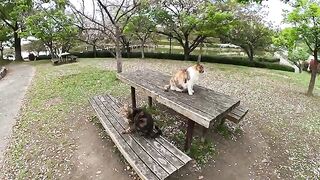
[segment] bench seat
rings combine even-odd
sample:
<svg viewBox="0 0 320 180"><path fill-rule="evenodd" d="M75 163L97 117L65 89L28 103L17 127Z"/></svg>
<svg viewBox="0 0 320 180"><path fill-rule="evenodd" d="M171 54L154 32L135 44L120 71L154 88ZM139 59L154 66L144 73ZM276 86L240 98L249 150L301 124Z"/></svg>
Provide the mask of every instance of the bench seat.
<svg viewBox="0 0 320 180"><path fill-rule="evenodd" d="M0 70L0 79L4 78L5 77L7 73L7 69L5 67L1 67Z"/></svg>
<svg viewBox="0 0 320 180"><path fill-rule="evenodd" d="M249 109L241 105L238 106L229 113L226 118L227 119L237 124L238 123L243 119L248 112Z"/></svg>
<svg viewBox="0 0 320 180"><path fill-rule="evenodd" d="M155 139L145 138L136 134L121 134L128 126L123 116L119 115L121 104L116 99L109 95L100 95L89 99L90 103L98 116L99 119L109 135L127 161L142 179L151 180L155 180L164 179L171 175L171 174L185 165L192 159L189 157L173 145L161 136Z"/></svg>

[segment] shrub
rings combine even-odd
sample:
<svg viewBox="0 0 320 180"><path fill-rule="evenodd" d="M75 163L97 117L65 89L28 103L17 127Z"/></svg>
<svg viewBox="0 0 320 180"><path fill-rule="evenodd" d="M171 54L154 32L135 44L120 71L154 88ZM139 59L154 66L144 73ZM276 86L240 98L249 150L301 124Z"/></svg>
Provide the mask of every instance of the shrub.
<svg viewBox="0 0 320 180"><path fill-rule="evenodd" d="M213 56L203 55L202 58L202 62L228 64L244 66L262 68L272 69L286 71L294 72L294 68L288 66L282 65L275 63L280 61L279 59L271 58L255 58L254 61L249 61L247 57L243 57L221 56ZM184 60L184 55L182 54L157 53L151 52L145 52L145 57L148 58L159 59L180 60ZM93 51L88 51L84 52L71 52L71 55L72 54L79 57L77 58L93 58L94 56ZM138 52L132 52L128 53L124 52L123 54L122 52L122 57L127 58L140 58L142 53ZM97 57L102 58L112 58L114 57L111 52L107 51L97 51ZM190 55L190 61L196 61L198 57L197 55Z"/></svg>
<svg viewBox="0 0 320 180"><path fill-rule="evenodd" d="M51 55L40 55L35 59L38 60L46 60L51 59Z"/></svg>

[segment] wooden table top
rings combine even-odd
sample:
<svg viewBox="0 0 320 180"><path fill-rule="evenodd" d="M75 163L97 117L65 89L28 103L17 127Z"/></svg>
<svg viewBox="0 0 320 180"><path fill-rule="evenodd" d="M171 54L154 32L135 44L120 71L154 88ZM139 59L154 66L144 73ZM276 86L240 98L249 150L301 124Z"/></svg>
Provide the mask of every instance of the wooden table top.
<svg viewBox="0 0 320 180"><path fill-rule="evenodd" d="M171 77L162 73L156 71L150 70L136 70L138 71L130 72L120 73L116 76L122 81L137 89L142 91L160 103L165 105L179 113L185 116L199 124L207 128L216 121L224 117L236 107L240 104L240 101L233 98L229 96L201 86L195 85L194 88L195 93L191 96L186 93L182 93L174 91L164 92L164 86L168 84Z"/></svg>

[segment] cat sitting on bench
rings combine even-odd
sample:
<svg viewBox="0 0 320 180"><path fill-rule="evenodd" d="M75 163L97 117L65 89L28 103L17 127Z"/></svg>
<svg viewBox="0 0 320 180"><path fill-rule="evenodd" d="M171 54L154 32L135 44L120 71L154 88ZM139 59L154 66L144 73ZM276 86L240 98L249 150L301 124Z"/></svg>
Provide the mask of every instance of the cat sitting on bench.
<svg viewBox="0 0 320 180"><path fill-rule="evenodd" d="M190 95L193 95L194 91L193 88L194 84L198 81L200 74L204 73L204 66L198 63L197 64L186 69L182 69L177 72L170 80L170 84L164 87L165 91L174 90L174 91L183 92L188 91L189 96Z"/></svg>
<svg viewBox="0 0 320 180"><path fill-rule="evenodd" d="M129 108L129 107L126 103L123 108L122 107L120 115L121 114L128 120L129 128L122 132L122 134L127 134L137 132L141 134L142 136L147 137L154 138L158 137L162 135L162 131L155 125L154 126L154 121L151 115L143 109L141 108ZM154 128L155 130L157 132L154 132Z"/></svg>

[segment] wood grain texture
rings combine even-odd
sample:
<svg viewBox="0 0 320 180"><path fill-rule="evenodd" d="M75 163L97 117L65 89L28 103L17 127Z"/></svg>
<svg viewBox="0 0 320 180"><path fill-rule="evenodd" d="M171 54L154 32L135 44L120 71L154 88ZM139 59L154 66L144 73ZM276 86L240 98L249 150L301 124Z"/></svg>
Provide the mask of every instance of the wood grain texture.
<svg viewBox="0 0 320 180"><path fill-rule="evenodd" d="M157 180L159 179L143 162L136 153L132 150L121 136L114 128L102 111L97 103L92 99L90 99L90 103L97 114L100 120L100 121L113 141L116 145L121 153L126 159L127 161L133 168L137 173L141 179L147 180L151 179L153 180Z"/></svg>
<svg viewBox="0 0 320 180"><path fill-rule="evenodd" d="M7 69L5 67L1 67L0 72L0 79L4 78L5 77L7 73Z"/></svg>
<svg viewBox="0 0 320 180"><path fill-rule="evenodd" d="M153 148L145 141L143 137L142 137L137 134L133 134L129 135L127 134L122 136L128 136L134 140L152 159L156 161L156 163L160 166L169 174L170 174L177 170L172 164L168 161L157 151ZM119 119L119 123L123 129L126 129L127 125L123 119L115 109L115 107L112 103L112 101L105 101L107 102L103 102L103 104L109 111L113 116L115 118Z"/></svg>
<svg viewBox="0 0 320 180"><path fill-rule="evenodd" d="M155 144L154 145L157 149L161 151L165 151L165 153L169 153L169 152L177 157L179 160L185 164L189 162L192 159L184 153L164 138L165 137L159 136L161 137L155 139L155 140L147 139L145 139L151 143L151 144ZM114 101L115 106L119 107L119 108L123 106L121 104L118 100L111 96L108 97L114 100L110 103L113 103ZM172 159L168 159L173 162L176 160ZM159 148L159 146L160 145L164 148ZM119 113L119 109L118 108L118 113Z"/></svg>
<svg viewBox="0 0 320 180"><path fill-rule="evenodd" d="M164 179L190 161L191 159L171 144L165 141L162 145L161 141L162 137L154 139L149 139L142 137L137 134L121 134L127 126L125 119L119 113L121 104L112 97L108 95L103 96L96 96L90 99L90 103L98 115L101 122L110 136L126 159L142 179ZM175 154L175 151L180 152Z"/></svg>
<svg viewBox="0 0 320 180"><path fill-rule="evenodd" d="M248 113L249 109L241 105L239 106L234 109L227 115L226 119L231 121L235 123L239 123L245 116Z"/></svg>
<svg viewBox="0 0 320 180"><path fill-rule="evenodd" d="M144 163L159 179L163 179L169 176L169 174L150 156L148 154L134 139L131 134L122 134L122 132L126 129L120 125L118 121L119 119L115 117L113 113L109 111L110 109L105 107L98 98L94 100L96 101L96 102L100 107L103 111L109 121L120 135L125 141L130 148L135 152ZM128 162L131 164L129 160Z"/></svg>
<svg viewBox="0 0 320 180"><path fill-rule="evenodd" d="M121 80L138 89L142 91L160 103L163 104L203 126L209 128L210 124L214 123L215 121L224 117L240 104L240 101L232 98L231 97L203 87L195 85L194 88L195 92L194 95L190 96L186 93L181 93L173 91L165 92L164 90L164 86L169 83L170 76L161 73L156 71L149 70L139 71L118 74L117 77Z"/></svg>

